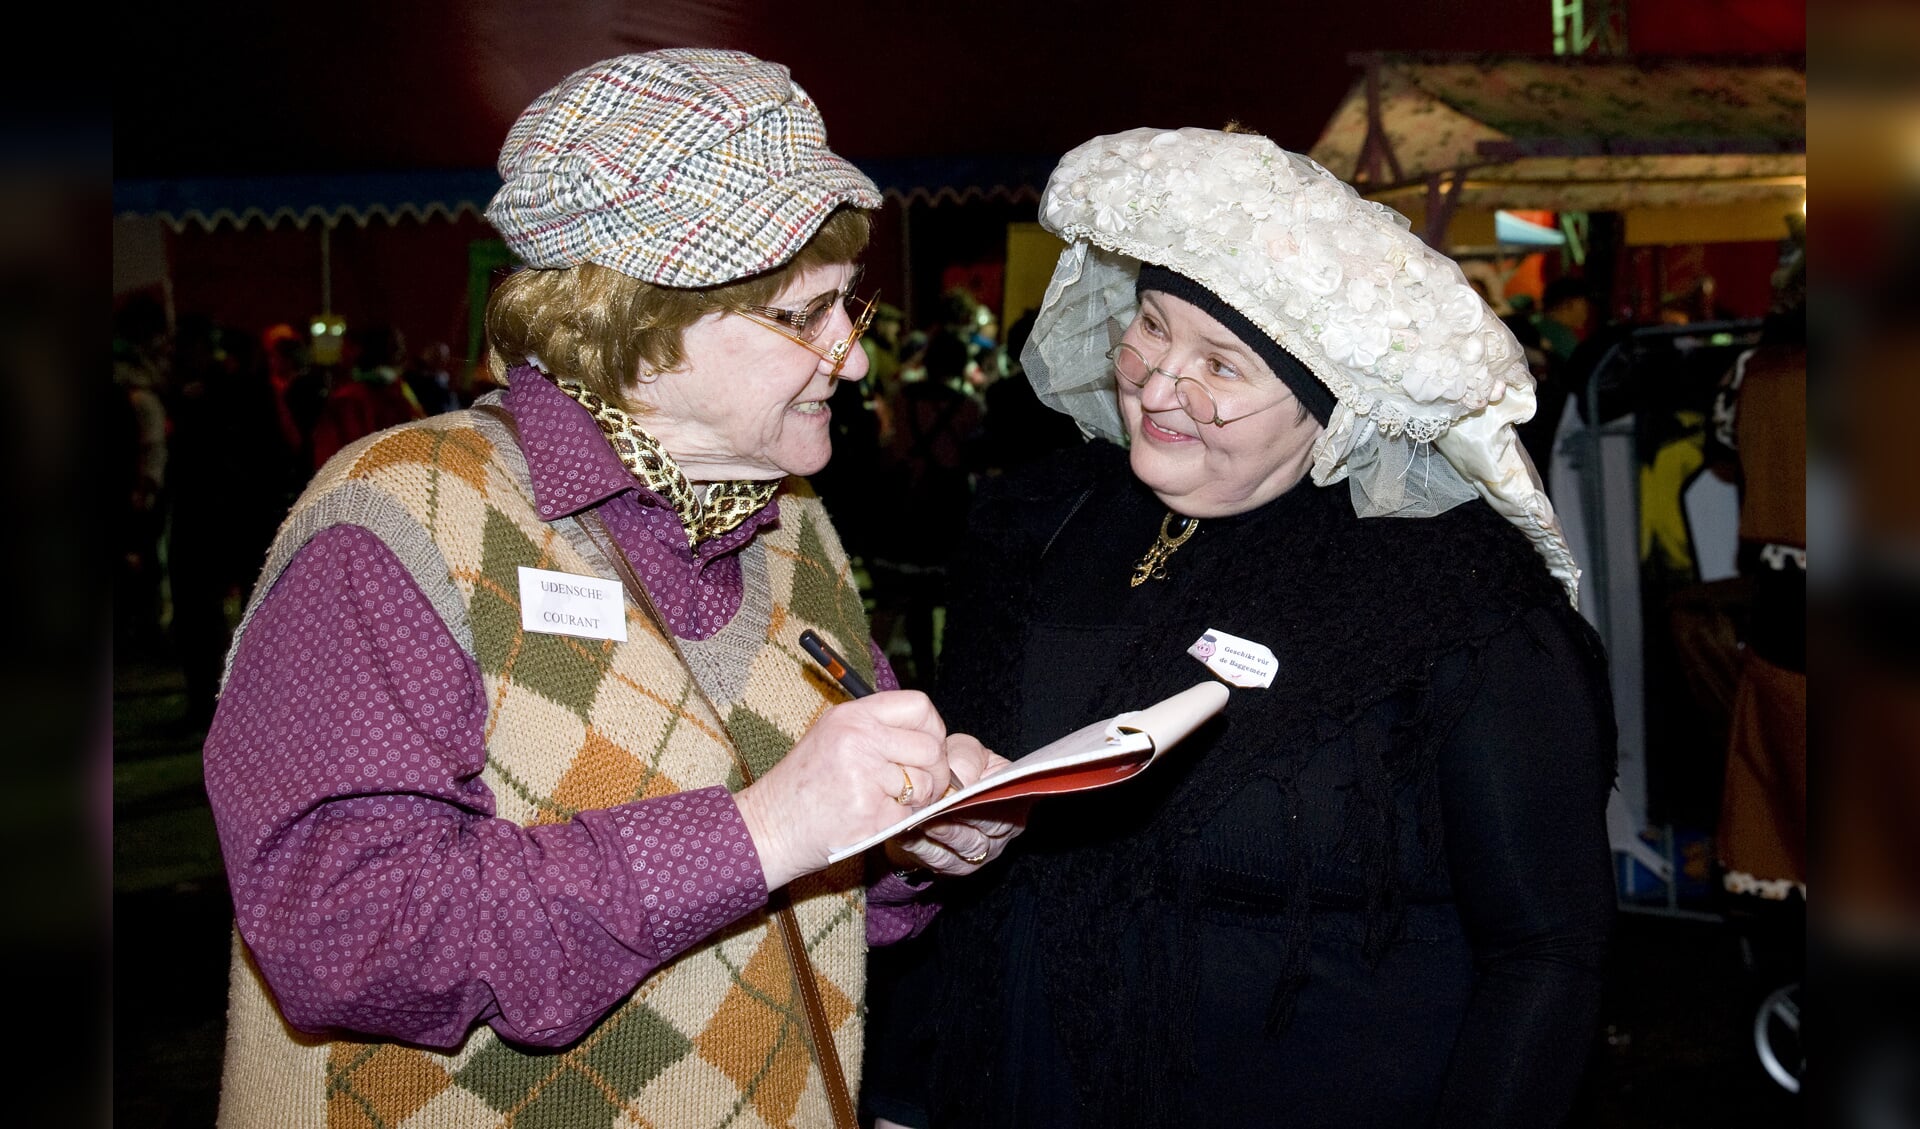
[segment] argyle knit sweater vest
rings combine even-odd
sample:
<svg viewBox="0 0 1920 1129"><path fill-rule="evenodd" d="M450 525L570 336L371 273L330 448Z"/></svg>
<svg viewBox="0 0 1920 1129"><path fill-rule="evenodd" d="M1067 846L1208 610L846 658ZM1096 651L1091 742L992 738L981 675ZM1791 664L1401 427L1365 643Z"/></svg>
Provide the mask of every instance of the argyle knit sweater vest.
<svg viewBox="0 0 1920 1129"><path fill-rule="evenodd" d="M735 753L758 775L777 762L825 708L845 696L807 662L793 641L810 626L865 666L868 627L844 554L817 498L795 480L777 498L780 517L741 552L746 595L736 619L709 641L683 642L684 660L642 609L627 601L628 643L603 642L524 632L519 625L517 566L619 578L573 519L543 524L536 513L525 462L504 424L482 412L458 412L379 433L344 450L321 471L284 522L255 593L256 604L302 546L321 530L344 522L371 530L394 552L481 672L489 702L484 773L501 817L528 825L565 820L574 813L711 785L741 786ZM484 1025L446 1055L388 1042L313 1038L287 1028L236 932L220 1122L225 1129L505 1127L733 1127L830 1125L829 1107L810 1044L805 1010L777 929L764 911L740 922L656 971L576 1044L560 1050L527 1049L503 1041ZM862 1045L866 905L857 859L788 886L849 1088L857 1089Z"/></svg>

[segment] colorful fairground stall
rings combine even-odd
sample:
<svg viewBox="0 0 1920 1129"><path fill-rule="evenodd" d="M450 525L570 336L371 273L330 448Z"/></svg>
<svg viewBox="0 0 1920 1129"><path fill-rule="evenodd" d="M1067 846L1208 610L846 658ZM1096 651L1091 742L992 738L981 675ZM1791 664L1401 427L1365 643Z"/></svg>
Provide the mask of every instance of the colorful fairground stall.
<svg viewBox="0 0 1920 1129"><path fill-rule="evenodd" d="M1555 502L1584 566L1582 606L1610 644L1621 733L1621 770L1609 823L1621 863L1623 903L1686 913L1711 873L1710 837L1726 730L1724 680L1738 612L1735 580L1736 489L1709 471L1704 449L1715 389L1756 337L1771 299L1771 276L1796 237L1803 240L1807 188L1805 63L1799 57L1455 56L1374 53L1349 58L1363 72L1311 151L1317 161L1410 218L1415 230L1462 262L1500 307L1538 304L1545 275L1581 277L1593 311L1579 386L1567 391L1549 472Z"/></svg>

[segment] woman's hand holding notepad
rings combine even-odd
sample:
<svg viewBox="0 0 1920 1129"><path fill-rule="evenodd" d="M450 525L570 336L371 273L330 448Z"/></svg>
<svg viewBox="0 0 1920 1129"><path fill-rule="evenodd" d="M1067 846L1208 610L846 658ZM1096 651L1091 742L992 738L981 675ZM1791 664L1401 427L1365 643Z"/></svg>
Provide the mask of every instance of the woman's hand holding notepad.
<svg viewBox="0 0 1920 1129"><path fill-rule="evenodd" d="M1005 801L1093 789L1120 782L1137 774L1224 707L1230 692L1224 684L1209 679L1143 710L1133 711L1093 723L1015 761L995 773L910 813L896 824L859 843L840 848L829 856L829 863L851 857L934 818L968 808Z"/></svg>

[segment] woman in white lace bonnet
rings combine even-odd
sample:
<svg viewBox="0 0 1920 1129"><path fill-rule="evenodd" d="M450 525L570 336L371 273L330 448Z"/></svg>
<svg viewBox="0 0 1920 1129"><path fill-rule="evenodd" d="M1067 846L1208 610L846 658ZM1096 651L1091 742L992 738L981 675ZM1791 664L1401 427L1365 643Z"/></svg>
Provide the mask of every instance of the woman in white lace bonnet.
<svg viewBox="0 0 1920 1129"><path fill-rule="evenodd" d="M953 608L937 704L952 723L997 748L1029 748L1090 720L1218 675L1236 687L1224 713L1153 772L1095 798L1055 802L979 883L956 893L925 955L890 1012L871 1026L870 1106L896 1125L1094 1126L1220 1124L1546 1126L1569 1111L1591 1036L1614 897L1604 813L1614 768L1611 707L1599 641L1572 607L1579 574L1513 430L1534 406L1522 350L1452 263L1311 161L1246 132L1141 129L1093 139L1067 155L1048 184L1040 220L1067 242L1022 360L1043 400L1074 417L1092 442L1040 471L983 488Z"/></svg>

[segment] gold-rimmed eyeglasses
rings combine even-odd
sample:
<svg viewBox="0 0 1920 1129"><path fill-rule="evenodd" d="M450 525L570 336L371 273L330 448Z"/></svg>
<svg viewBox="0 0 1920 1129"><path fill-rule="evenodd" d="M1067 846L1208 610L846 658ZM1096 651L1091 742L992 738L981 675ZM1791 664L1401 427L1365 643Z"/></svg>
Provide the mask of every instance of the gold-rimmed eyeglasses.
<svg viewBox="0 0 1920 1129"><path fill-rule="evenodd" d="M844 286L815 298L802 311L773 306L742 306L740 311L784 327L791 333L809 342L816 341L831 321L834 310L841 304L855 301L854 295L864 275L864 266L856 266Z"/></svg>
<svg viewBox="0 0 1920 1129"><path fill-rule="evenodd" d="M1154 366L1137 348L1123 341L1107 353L1118 377L1137 389L1144 389L1154 374L1164 375L1173 381L1176 400L1181 409L1199 424L1223 427L1270 408L1285 400L1284 396L1260 407L1233 417L1222 417L1213 392L1199 379Z"/></svg>
<svg viewBox="0 0 1920 1129"><path fill-rule="evenodd" d="M849 305L861 299L835 292L817 300L804 311L785 310L775 307L745 306L738 311L749 320L802 346L828 362L836 376L860 338L868 331L874 319L878 300L877 292L864 300L857 314L853 314L850 333L823 349L816 341L831 322L834 308L843 302Z"/></svg>

